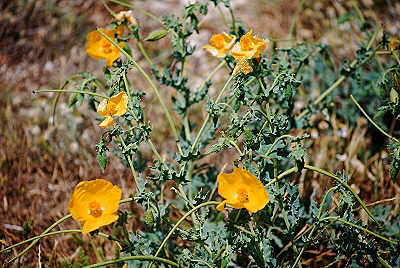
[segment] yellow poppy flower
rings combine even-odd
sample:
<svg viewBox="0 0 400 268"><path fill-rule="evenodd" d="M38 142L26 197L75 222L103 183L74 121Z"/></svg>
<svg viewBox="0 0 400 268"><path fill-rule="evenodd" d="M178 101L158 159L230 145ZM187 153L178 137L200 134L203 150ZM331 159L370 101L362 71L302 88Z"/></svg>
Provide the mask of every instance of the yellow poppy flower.
<svg viewBox="0 0 400 268"><path fill-rule="evenodd" d="M114 121L115 120L111 117L114 116L120 116L124 115L127 111L128 107L127 108L128 102L128 97L125 92L120 92L120 93L107 99L102 100L98 106L97 111L100 116L104 116L106 117L99 126L103 128L105 128L113 125Z"/></svg>
<svg viewBox="0 0 400 268"><path fill-rule="evenodd" d="M239 43L236 43L232 49L232 56L236 59L244 59L259 58L263 50L266 48L268 40L266 40L260 39L255 36L253 36L253 31L251 30L243 36L241 38Z"/></svg>
<svg viewBox="0 0 400 268"><path fill-rule="evenodd" d="M216 34L212 36L209 41L209 45L204 46L201 48L205 49L214 56L218 58L222 58L226 56L226 55L230 50L234 44L236 37L233 35L231 35L224 33L220 34Z"/></svg>
<svg viewBox="0 0 400 268"><path fill-rule="evenodd" d="M254 175L242 168L235 168L233 172L229 174L223 173L218 175L217 179L219 195L226 199L217 206L217 210L223 211L225 203L234 208L246 208L250 214L258 211L264 208L269 201L269 196L263 185Z"/></svg>
<svg viewBox="0 0 400 268"><path fill-rule="evenodd" d="M94 180L81 182L76 186L69 203L68 209L72 216L76 221L83 222L82 233L85 234L116 221L118 218L117 212L119 207L119 203L122 193L120 188L103 179L98 179Z"/></svg>
<svg viewBox="0 0 400 268"><path fill-rule="evenodd" d="M92 31L87 35L86 44L86 51L88 55L94 59L99 60L107 60L107 65L112 67L113 62L120 57L121 52L108 41L103 37L96 31ZM115 41L115 34L119 35L123 35L123 28L118 26L117 30L112 30L100 29L102 32ZM124 45L123 43L119 43L119 46L123 47Z"/></svg>

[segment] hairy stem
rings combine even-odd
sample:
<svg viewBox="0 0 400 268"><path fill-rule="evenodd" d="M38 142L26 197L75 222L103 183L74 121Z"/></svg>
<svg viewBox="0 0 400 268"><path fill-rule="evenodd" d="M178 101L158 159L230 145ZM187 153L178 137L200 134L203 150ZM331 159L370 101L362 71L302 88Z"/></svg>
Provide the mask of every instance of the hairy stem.
<svg viewBox="0 0 400 268"><path fill-rule="evenodd" d="M46 90L48 89L44 90L35 90L31 91L35 94L38 93L52 92L67 93L76 93L90 95L106 99L109 99L109 97L93 92L88 91L70 90L64 90L50 89Z"/></svg>
<svg viewBox="0 0 400 268"><path fill-rule="evenodd" d="M390 139L396 142L398 142L400 141L396 138L392 136L385 131L373 121L361 106L353 96L354 95L350 95L350 97L353 102L357 107L364 115L368 120L371 124L372 124L384 135Z"/></svg>

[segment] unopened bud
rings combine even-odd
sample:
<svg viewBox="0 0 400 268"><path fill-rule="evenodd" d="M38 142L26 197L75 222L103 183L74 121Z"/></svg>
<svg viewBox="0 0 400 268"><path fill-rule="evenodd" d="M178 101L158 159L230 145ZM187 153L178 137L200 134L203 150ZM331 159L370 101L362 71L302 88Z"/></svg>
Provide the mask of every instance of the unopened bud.
<svg viewBox="0 0 400 268"><path fill-rule="evenodd" d="M156 41L161 39L165 37L168 33L168 31L163 29L159 29L161 30L156 30L151 32L144 40L147 41Z"/></svg>

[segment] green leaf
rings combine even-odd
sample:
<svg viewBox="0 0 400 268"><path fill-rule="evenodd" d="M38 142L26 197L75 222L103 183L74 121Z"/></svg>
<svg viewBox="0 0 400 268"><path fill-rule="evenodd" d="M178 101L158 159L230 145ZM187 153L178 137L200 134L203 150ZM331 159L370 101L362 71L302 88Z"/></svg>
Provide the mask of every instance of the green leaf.
<svg viewBox="0 0 400 268"><path fill-rule="evenodd" d="M97 158L99 165L103 171L104 171L107 165L107 159L106 152L104 151L99 151L97 154Z"/></svg>

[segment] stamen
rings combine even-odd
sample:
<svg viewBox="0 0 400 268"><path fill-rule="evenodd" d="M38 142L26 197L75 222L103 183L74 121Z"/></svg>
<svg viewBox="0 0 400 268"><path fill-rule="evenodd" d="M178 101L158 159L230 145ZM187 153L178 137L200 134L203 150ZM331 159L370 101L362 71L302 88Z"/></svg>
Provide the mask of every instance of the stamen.
<svg viewBox="0 0 400 268"><path fill-rule="evenodd" d="M99 203L95 201L92 201L89 205L89 214L96 218L101 216L102 214L102 209Z"/></svg>
<svg viewBox="0 0 400 268"><path fill-rule="evenodd" d="M245 203L249 201L249 197L247 191L244 189L239 189L237 193L238 195L238 199L240 203Z"/></svg>

